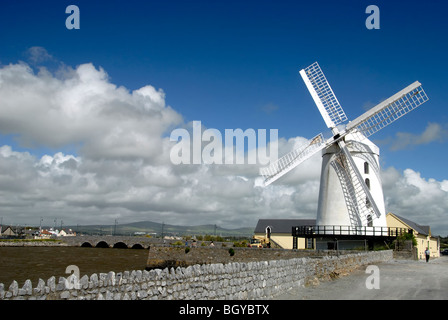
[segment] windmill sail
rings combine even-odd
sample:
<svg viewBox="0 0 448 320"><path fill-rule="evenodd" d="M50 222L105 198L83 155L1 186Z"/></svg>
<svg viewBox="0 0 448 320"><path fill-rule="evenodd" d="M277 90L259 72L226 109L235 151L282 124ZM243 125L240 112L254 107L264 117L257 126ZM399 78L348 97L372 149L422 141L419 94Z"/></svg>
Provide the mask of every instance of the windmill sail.
<svg viewBox="0 0 448 320"><path fill-rule="evenodd" d="M335 158L330 164L334 169L337 175L340 182L348 213L350 221L350 226L357 226L362 224L361 219L361 214L358 208L358 202L355 189L353 185L350 173L349 166L344 155L341 150L335 157Z"/></svg>
<svg viewBox="0 0 448 320"><path fill-rule="evenodd" d="M260 173L265 179L264 184L266 186L270 184L297 166L304 161L308 159L316 153L323 149L326 145L325 141L322 134L320 134L311 139L310 143L300 147L297 149L287 154L273 163L268 167L260 168Z"/></svg>
<svg viewBox="0 0 448 320"><path fill-rule="evenodd" d="M351 122L347 125L346 132L356 132L361 133L364 137L368 137L385 127L429 100L420 83L417 81L415 82L391 97L385 100L362 115Z"/></svg>
<svg viewBox="0 0 448 320"><path fill-rule="evenodd" d="M347 121L347 117L321 69L317 62L305 68L300 70L300 74L327 126L333 132L333 137L326 142L321 134L317 135L311 142L287 154L269 166L260 169L260 173L265 179L265 187L278 179L321 150L326 150L323 154L322 171L325 176L321 176L321 187L319 196L318 217L319 224L324 226L348 224L354 227L382 227L387 225L384 210L383 196L378 158L379 154L361 141L382 129L427 101L429 99L418 80L347 124L344 129L337 125ZM370 175L365 164L372 165L375 175ZM364 174L369 176L365 181L359 167L364 162ZM344 197L348 218L344 209L341 205L341 196ZM328 164L332 166L336 175L326 168ZM355 162L351 152L358 158L363 160ZM370 192L370 181L375 181ZM352 144L351 151L347 148L348 143ZM337 214L332 210L338 210ZM347 137L347 146L345 141Z"/></svg>
<svg viewBox="0 0 448 320"><path fill-rule="evenodd" d="M339 124L347 120L347 118L340 104L328 82L320 67L317 62L302 70L301 69L300 74L306 85L324 120L328 128L334 128Z"/></svg>
<svg viewBox="0 0 448 320"><path fill-rule="evenodd" d="M381 213L377 207L375 202L356 165L353 159L351 154L343 142L341 141L340 146L344 155L343 159L345 159L345 165L343 166L347 172L347 175L350 181L344 181L349 184L350 191L350 195L353 201L356 205L359 218L364 224L368 219L369 214L372 219L380 217ZM341 185L343 182L341 179Z"/></svg>

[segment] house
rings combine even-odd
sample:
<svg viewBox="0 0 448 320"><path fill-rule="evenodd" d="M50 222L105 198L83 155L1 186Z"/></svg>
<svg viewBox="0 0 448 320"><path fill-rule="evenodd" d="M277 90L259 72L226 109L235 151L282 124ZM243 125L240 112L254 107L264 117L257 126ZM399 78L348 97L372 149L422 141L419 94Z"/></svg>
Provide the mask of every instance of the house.
<svg viewBox="0 0 448 320"><path fill-rule="evenodd" d="M33 239L37 236L38 236L40 231L37 229L25 228L24 232L25 238L29 239Z"/></svg>
<svg viewBox="0 0 448 320"><path fill-rule="evenodd" d="M420 225L410 220L392 213L388 213L386 216L387 225L390 229L392 227L407 228L412 230L414 235L417 242L417 255L418 259L425 259L424 252L428 247L431 253L431 257L440 257L440 244L439 237L431 234L430 226Z"/></svg>
<svg viewBox="0 0 448 320"><path fill-rule="evenodd" d="M2 228L1 233L0 235L3 236L9 237L10 236L17 236L17 233L13 231L13 230L10 226L6 226L8 227Z"/></svg>
<svg viewBox="0 0 448 320"><path fill-rule="evenodd" d="M63 237L68 236L74 236L77 234L73 232L72 229L65 230L63 229L61 230L57 233L57 235L58 237L65 236Z"/></svg>
<svg viewBox="0 0 448 320"><path fill-rule="evenodd" d="M35 236L35 239L50 239L52 236L54 234L47 230L41 230L40 234L37 236Z"/></svg>
<svg viewBox="0 0 448 320"><path fill-rule="evenodd" d="M293 249L293 244L292 227L308 225L316 225L316 219L260 219L257 224L254 231L254 238L258 240L263 244L266 244L270 242L272 247L277 246L286 249ZM298 238L297 245L297 249L313 248L312 239Z"/></svg>
<svg viewBox="0 0 448 320"><path fill-rule="evenodd" d="M315 219L260 219L257 224L254 231L254 239L259 241L264 245L270 242L272 247L280 247L286 249L292 249L294 240L292 233L292 227L303 226L313 226L317 223ZM421 225L403 217L389 212L386 216L387 226L390 228L398 228L411 230L417 241L417 256L420 260L425 258L424 252L428 247L431 253L431 257L440 257L440 240L438 236L432 235L430 226ZM314 243L312 238L297 238L297 249L315 248L316 244Z"/></svg>

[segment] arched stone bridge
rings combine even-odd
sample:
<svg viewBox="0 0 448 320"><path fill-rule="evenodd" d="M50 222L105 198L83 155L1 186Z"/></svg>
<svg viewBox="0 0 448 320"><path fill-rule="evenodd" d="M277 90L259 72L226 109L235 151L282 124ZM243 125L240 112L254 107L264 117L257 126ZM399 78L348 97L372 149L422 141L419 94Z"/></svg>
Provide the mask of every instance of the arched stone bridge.
<svg viewBox="0 0 448 320"><path fill-rule="evenodd" d="M121 248L144 249L148 249L151 245L160 244L162 243L162 240L158 239L143 237L131 236L75 236L73 237L58 237L57 239L62 241L70 246L89 247L110 248Z"/></svg>

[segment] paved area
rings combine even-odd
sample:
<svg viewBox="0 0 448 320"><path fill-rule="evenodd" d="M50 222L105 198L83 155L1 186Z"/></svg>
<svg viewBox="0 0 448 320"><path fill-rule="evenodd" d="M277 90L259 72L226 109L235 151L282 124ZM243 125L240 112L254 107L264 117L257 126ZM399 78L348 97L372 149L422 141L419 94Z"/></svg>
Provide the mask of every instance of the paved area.
<svg viewBox="0 0 448 320"><path fill-rule="evenodd" d="M395 300L444 300L448 299L448 256L442 256L439 258L434 258L429 261L396 260L385 263L378 264L375 270L366 269L367 266L361 267L350 274L339 278L335 280L322 282L317 286L312 286L292 289L277 297L276 300ZM380 288L375 288L376 284Z"/></svg>

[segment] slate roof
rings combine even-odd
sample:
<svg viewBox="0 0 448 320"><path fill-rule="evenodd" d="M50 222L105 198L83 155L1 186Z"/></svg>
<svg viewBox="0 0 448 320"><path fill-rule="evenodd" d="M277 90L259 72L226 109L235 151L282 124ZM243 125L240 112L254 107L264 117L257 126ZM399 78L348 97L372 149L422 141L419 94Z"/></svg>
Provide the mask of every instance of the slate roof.
<svg viewBox="0 0 448 320"><path fill-rule="evenodd" d="M254 233L266 233L266 227L271 226L271 233L286 233L291 235L293 226L310 225L316 225L316 219L259 219L259 220L255 228Z"/></svg>
<svg viewBox="0 0 448 320"><path fill-rule="evenodd" d="M411 228L418 232L420 234L426 235L430 235L430 226L426 226L420 225L410 220L400 216L393 214L396 217Z"/></svg>

